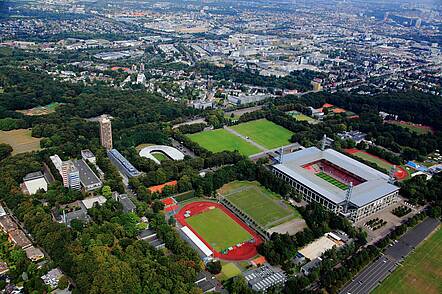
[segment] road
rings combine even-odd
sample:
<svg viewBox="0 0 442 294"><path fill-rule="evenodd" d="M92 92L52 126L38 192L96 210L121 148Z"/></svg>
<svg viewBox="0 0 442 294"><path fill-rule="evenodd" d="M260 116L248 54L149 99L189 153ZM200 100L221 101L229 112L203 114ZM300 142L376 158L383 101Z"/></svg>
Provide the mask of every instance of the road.
<svg viewBox="0 0 442 294"><path fill-rule="evenodd" d="M396 242L385 250L384 254L368 266L361 272L346 286L341 290L340 294L366 294L371 292L380 283L393 272L403 259L411 252L432 232L439 226L440 222L436 219L428 218L427 219L405 234Z"/></svg>

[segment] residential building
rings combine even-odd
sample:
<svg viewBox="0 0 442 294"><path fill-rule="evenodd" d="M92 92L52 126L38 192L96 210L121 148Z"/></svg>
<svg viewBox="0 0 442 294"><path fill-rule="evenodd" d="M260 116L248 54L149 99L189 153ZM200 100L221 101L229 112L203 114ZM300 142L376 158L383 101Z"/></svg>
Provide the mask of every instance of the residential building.
<svg viewBox="0 0 442 294"><path fill-rule="evenodd" d="M23 249L25 249L31 246L32 246L32 244L30 240L27 237L24 232L19 229L17 229L10 232L9 233L9 241L13 243L15 245Z"/></svg>
<svg viewBox="0 0 442 294"><path fill-rule="evenodd" d="M6 215L7 216L0 217L0 226L3 232L7 234L8 233L18 228L17 224L12 220L12 218Z"/></svg>
<svg viewBox="0 0 442 294"><path fill-rule="evenodd" d="M113 145L112 140L112 132L111 121L109 117L105 115L102 115L99 120L100 126L100 141L102 146L107 150L111 150Z"/></svg>
<svg viewBox="0 0 442 294"><path fill-rule="evenodd" d="M74 190L80 190L81 188L80 174L79 171L71 160L67 161L62 162L62 174L63 183L64 187L70 188Z"/></svg>
<svg viewBox="0 0 442 294"><path fill-rule="evenodd" d="M133 202L127 195L128 194L119 194L115 192L113 194L114 200L119 202L121 203L123 207L123 211L126 213L133 212L135 212L136 208L135 204Z"/></svg>
<svg viewBox="0 0 442 294"><path fill-rule="evenodd" d="M40 260L44 258L44 254L40 249L33 246L32 246L25 248L25 252L28 258L29 259L35 262Z"/></svg>

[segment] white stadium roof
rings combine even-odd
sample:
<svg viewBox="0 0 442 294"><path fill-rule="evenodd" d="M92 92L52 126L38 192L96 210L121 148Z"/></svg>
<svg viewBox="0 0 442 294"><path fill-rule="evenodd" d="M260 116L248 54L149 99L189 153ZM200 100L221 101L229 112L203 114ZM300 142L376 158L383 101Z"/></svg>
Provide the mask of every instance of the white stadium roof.
<svg viewBox="0 0 442 294"><path fill-rule="evenodd" d="M170 146L160 145L153 145L155 146L151 146L143 148L139 153L140 157L144 157L152 160L158 164L160 164L160 161L153 156L152 153L156 152L160 152L165 154L170 158L173 160L182 160L184 159L184 155L182 152L175 148Z"/></svg>
<svg viewBox="0 0 442 294"><path fill-rule="evenodd" d="M213 255L213 251L210 250L199 237L195 234L186 226L185 226L181 228L182 232L201 250L206 257L212 256Z"/></svg>
<svg viewBox="0 0 442 294"><path fill-rule="evenodd" d="M389 183L389 176L381 172L347 156L332 149L327 149L323 151L315 147L311 147L283 156L283 163L272 166L276 169L320 194L332 202L338 204L344 202L346 195L346 191L335 186L318 177L310 171L302 167L305 165L323 159L332 163L365 180L365 182L353 187L350 202L359 207L363 206L377 200L386 195L399 190L399 187Z"/></svg>

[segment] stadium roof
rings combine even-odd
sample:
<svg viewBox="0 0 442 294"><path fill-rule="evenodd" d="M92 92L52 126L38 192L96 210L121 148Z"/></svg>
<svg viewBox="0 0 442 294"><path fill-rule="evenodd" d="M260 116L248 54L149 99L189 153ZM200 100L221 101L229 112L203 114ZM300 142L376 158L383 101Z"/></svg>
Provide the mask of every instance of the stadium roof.
<svg viewBox="0 0 442 294"><path fill-rule="evenodd" d="M186 226L185 226L181 228L181 230L197 247L202 251L204 255L208 257L213 255L212 249L211 251L202 240Z"/></svg>
<svg viewBox="0 0 442 294"><path fill-rule="evenodd" d="M323 159L328 161L357 176L362 178L366 181L354 187L350 201L355 206L360 207L370 203L386 195L399 190L399 187L389 183L389 176L381 172L332 149L327 149L323 151L315 147L310 147L284 156L282 164L276 164L273 167L325 197L330 201L336 204L344 203L347 192L335 186L318 177L310 171L302 167L305 165Z"/></svg>

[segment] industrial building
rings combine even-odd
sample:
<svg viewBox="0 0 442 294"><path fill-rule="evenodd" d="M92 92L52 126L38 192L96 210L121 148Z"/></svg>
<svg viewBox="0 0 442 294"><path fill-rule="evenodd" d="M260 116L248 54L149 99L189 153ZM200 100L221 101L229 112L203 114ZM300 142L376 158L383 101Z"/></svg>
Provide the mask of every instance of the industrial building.
<svg viewBox="0 0 442 294"><path fill-rule="evenodd" d="M278 163L272 166L272 172L292 186L307 202L317 202L337 214L341 214L355 222L366 217L395 203L398 199L399 187L394 185L394 178L383 173L332 149L311 147L281 156Z"/></svg>

